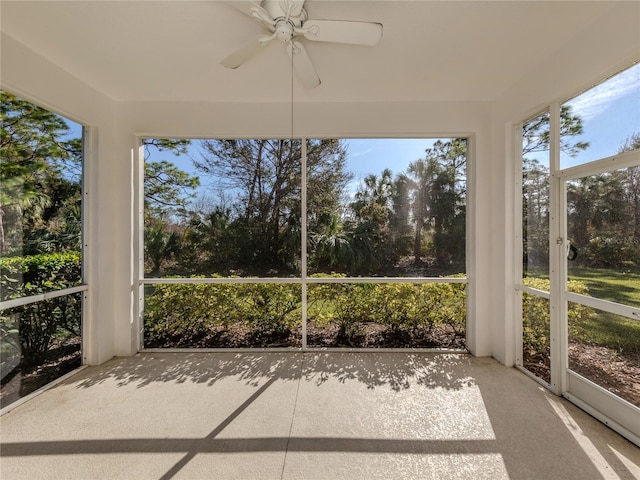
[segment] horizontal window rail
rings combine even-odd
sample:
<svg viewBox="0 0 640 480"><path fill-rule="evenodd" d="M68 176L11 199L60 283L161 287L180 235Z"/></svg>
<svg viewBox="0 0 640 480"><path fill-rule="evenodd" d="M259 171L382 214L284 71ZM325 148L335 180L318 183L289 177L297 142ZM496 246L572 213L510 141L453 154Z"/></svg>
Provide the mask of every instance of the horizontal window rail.
<svg viewBox="0 0 640 480"><path fill-rule="evenodd" d="M298 278L277 278L269 277L265 278L251 277L214 277L212 278L146 278L139 281L140 284L216 284L233 283L244 284L267 283L290 284L319 284L360 283L468 283L467 277L307 277L306 279Z"/></svg>
<svg viewBox="0 0 640 480"><path fill-rule="evenodd" d="M552 175L555 177L568 181L578 179L587 176L597 175L608 172L612 170L620 169L637 166L640 161L640 149L629 151L583 164L561 170Z"/></svg>
<svg viewBox="0 0 640 480"><path fill-rule="evenodd" d="M0 311L27 305L50 299L82 292L88 290L88 285L85 284L70 288L45 293L31 296L14 299L0 302Z"/></svg>
<svg viewBox="0 0 640 480"><path fill-rule="evenodd" d="M631 319L640 321L640 308L637 308L601 299L569 292L565 292L566 298L569 301L607 312L626 317Z"/></svg>
<svg viewBox="0 0 640 480"><path fill-rule="evenodd" d="M517 285L515 289L523 292L544 298L548 300L550 299L550 293L546 291L541 290L527 286L521 285Z"/></svg>

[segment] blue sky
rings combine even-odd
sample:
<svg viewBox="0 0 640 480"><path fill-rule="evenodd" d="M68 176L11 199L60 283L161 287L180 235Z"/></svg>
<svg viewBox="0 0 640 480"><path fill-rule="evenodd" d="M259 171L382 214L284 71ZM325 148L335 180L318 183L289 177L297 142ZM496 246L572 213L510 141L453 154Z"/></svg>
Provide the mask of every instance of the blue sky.
<svg viewBox="0 0 640 480"><path fill-rule="evenodd" d="M619 148L632 134L640 132L640 63L636 65L592 89L568 101L564 105L571 105L573 113L582 118L584 130L583 135L576 137L575 141L586 141L590 143L589 147L574 158L561 154L561 168L584 163L617 154Z"/></svg>
<svg viewBox="0 0 640 480"><path fill-rule="evenodd" d="M389 168L395 174L405 171L410 162L425 157L425 149L432 147L436 139L345 139L348 153L347 169L353 173L354 177L348 188L348 192L355 193L357 187L365 176L371 173L380 174L385 168Z"/></svg>

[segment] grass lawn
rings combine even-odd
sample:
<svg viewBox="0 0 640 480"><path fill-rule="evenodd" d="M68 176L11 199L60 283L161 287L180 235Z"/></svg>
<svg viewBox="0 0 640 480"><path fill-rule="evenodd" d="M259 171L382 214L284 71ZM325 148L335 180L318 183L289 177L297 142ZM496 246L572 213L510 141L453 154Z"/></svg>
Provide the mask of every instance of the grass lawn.
<svg viewBox="0 0 640 480"><path fill-rule="evenodd" d="M635 307L640 307L640 273L635 273L605 269L583 268L571 268L569 271L569 278L581 281L587 285L591 296Z"/></svg>
<svg viewBox="0 0 640 480"><path fill-rule="evenodd" d="M587 321L574 326L570 331L570 336L574 340L606 347L617 351L640 354L640 320L635 320L606 312L594 310L595 315ZM580 268L572 268L569 273L569 279L582 281L588 288L591 296L636 307L640 307L640 274L604 269Z"/></svg>

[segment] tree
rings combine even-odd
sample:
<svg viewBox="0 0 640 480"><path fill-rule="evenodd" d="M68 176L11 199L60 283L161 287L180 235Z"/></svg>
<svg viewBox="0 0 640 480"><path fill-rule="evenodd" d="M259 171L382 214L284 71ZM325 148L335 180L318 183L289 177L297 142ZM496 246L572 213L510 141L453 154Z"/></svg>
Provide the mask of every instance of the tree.
<svg viewBox="0 0 640 480"><path fill-rule="evenodd" d="M640 253L640 166L635 166L616 173L620 178L620 180L625 189L627 200L627 215L633 236L633 241L638 247L638 253ZM620 147L618 153L622 153L640 149L640 131L627 138L625 142Z"/></svg>
<svg viewBox="0 0 640 480"><path fill-rule="evenodd" d="M429 164L425 159L420 159L410 163L403 179L409 186L412 192L411 197L411 205L413 222L415 223L413 248L414 260L416 264L420 262L423 242L423 232L425 223L430 217L430 208L429 199L432 187L433 175L432 169L434 165L433 163Z"/></svg>
<svg viewBox="0 0 640 480"><path fill-rule="evenodd" d="M562 105L560 113L560 149L568 155L574 157L581 151L589 147L589 142L573 142L573 138L582 134L583 130L582 119L577 115L572 114L570 105ZM550 123L550 114L548 111L526 123L523 127L523 157L528 154L538 152L549 151L550 133L549 129Z"/></svg>
<svg viewBox="0 0 640 480"><path fill-rule="evenodd" d="M455 139L445 142L438 140L431 149L426 149L426 158L433 165L431 169L434 175L430 198L430 205L433 230L433 245L437 264L441 266L449 265L454 262L464 264L465 251L466 211L466 172L467 144L466 139Z"/></svg>
<svg viewBox="0 0 640 480"><path fill-rule="evenodd" d="M319 228L315 231L309 232L310 248L312 252L310 256L310 268L323 272L330 271L337 271L341 272L350 271L355 267L355 253L351 244L351 236L345 231L338 215L334 213L327 219L322 219L318 224Z"/></svg>
<svg viewBox="0 0 640 480"><path fill-rule="evenodd" d="M167 160L150 161L151 149L172 154L178 156L187 154L191 141L187 139L145 139L143 143L145 151L144 174L143 184L144 188L145 225L144 234L145 259L153 273L158 273L166 261L179 256L182 246L181 231L184 227L176 223L179 217L187 217L189 213L187 209L190 201L195 195L195 191L200 184L199 178L191 175Z"/></svg>
<svg viewBox="0 0 640 480"><path fill-rule="evenodd" d="M425 150L425 158L410 163L405 176L412 192L412 216L415 224L413 252L415 262L419 264L423 248L425 234L430 237L436 262L441 267L451 263L455 258L464 262L465 238L466 164L467 148L466 139L454 139L449 141L437 140L432 147Z"/></svg>
<svg viewBox="0 0 640 480"><path fill-rule="evenodd" d="M537 160L524 158L523 163L522 193L523 253L523 262L525 270L548 265L549 255L549 170Z"/></svg>
<svg viewBox="0 0 640 480"><path fill-rule="evenodd" d="M193 161L196 168L211 179L212 183L231 192L237 197L233 204L234 228L238 234L237 239L245 254L238 261L246 267L255 266L265 269L295 268L299 251L297 247L292 251L286 248L285 243L289 227L298 223L291 218L300 218L301 158L301 145L299 140L243 140L206 140L201 143L201 160Z"/></svg>
<svg viewBox="0 0 640 480"><path fill-rule="evenodd" d="M394 194L393 173L389 168L382 170L381 175L370 174L365 177L355 195L355 200L349 205L356 221L348 226L350 231L351 243L355 256L355 270L359 273L371 273L387 267L395 260L389 223L391 212L392 199Z"/></svg>
<svg viewBox="0 0 640 480"><path fill-rule="evenodd" d="M550 132L550 112L545 112L523 125L523 144L522 148L523 160L522 208L523 230L523 263L526 269L548 265L549 211L549 167L544 165L537 159L535 153L549 152ZM566 154L574 158L579 152L588 148L589 142L576 141L573 139L583 133L582 119L571 112L571 107L563 104L560 111L560 149Z"/></svg>
<svg viewBox="0 0 640 480"><path fill-rule="evenodd" d="M232 220L230 226L241 253L231 261L244 268L256 268L260 271L272 269L279 271L293 271L299 268L301 223L301 144L300 140L276 139L204 140L201 145L201 159L194 161L196 168L210 179L212 184L222 189L232 197L230 204ZM346 151L340 140L309 140L307 147L307 205L309 233L318 233L327 227L330 216L339 210L341 197L350 177L345 172Z"/></svg>
<svg viewBox="0 0 640 480"><path fill-rule="evenodd" d="M343 141L335 139L312 139L307 141L307 208L308 230L313 233L322 230L331 224L336 214L341 221L344 215L343 206L347 185L352 179L352 174L346 171L347 151Z"/></svg>
<svg viewBox="0 0 640 480"><path fill-rule="evenodd" d="M214 205L213 209L209 208L193 212L188 225L184 234L184 246L180 257L187 267L198 268L206 267L210 272L225 273L231 267L230 260L241 254L234 236L231 224L231 214L230 209Z"/></svg>
<svg viewBox="0 0 640 480"><path fill-rule="evenodd" d="M162 222L158 222L152 226L146 226L144 234L145 254L145 259L151 263L151 273L155 274L159 272L164 262L177 254L180 246L180 238L176 231L166 232L166 226Z"/></svg>
<svg viewBox="0 0 640 480"><path fill-rule="evenodd" d="M0 111L3 121L0 139L0 252L6 253L12 248L20 247L24 228L27 235L33 230L39 228L46 228L46 222L55 216L53 207L68 202L70 197L76 196L79 203L79 179L65 179L64 174L65 168L72 164L81 164L81 141L77 138L69 139L70 128L62 117L6 92L0 90ZM55 188L66 182L65 188Z"/></svg>
<svg viewBox="0 0 640 480"><path fill-rule="evenodd" d="M190 140L184 139L145 139L143 143L145 148L144 181L145 212L149 215L166 216L175 213L184 213L189 200L195 196L195 190L200 184L199 178L188 174L167 160L155 161L149 161L151 146L160 151L166 151L178 156L187 153L187 148L190 144Z"/></svg>

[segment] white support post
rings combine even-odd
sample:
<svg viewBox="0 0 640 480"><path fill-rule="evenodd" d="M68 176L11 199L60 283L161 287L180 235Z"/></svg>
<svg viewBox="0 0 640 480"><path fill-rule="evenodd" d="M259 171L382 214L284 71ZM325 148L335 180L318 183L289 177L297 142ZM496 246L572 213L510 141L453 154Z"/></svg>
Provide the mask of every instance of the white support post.
<svg viewBox="0 0 640 480"><path fill-rule="evenodd" d="M523 223L522 212L522 179L523 165L522 158L523 154L522 149L522 136L523 124L515 124L512 131L513 147L512 147L515 172L514 179L514 213L513 218L514 244L514 272L513 279L516 285L515 292L515 298L513 315L515 338L515 364L523 367L523 292L521 288L523 275L523 246L522 227Z"/></svg>
<svg viewBox="0 0 640 480"><path fill-rule="evenodd" d="M106 346L104 340L107 336L104 319L109 314L109 310L100 308L103 292L100 287L100 281L103 274L101 267L103 259L100 255L100 250L102 225L98 213L105 196L104 191L100 191L99 177L104 165L101 161L101 154L104 154L104 146L99 145L99 131L97 127L83 127L82 151L83 155L82 190L83 190L82 211L82 282L88 285L88 290L83 293L82 318L82 365L97 365L110 358L111 353Z"/></svg>
<svg viewBox="0 0 640 480"><path fill-rule="evenodd" d="M566 316L562 314L566 309L563 292L566 284L566 263L563 256L565 240L566 212L563 189L563 183L557 176L560 166L560 106L557 102L550 106L549 140L550 154L550 226L549 243L550 305L550 334L551 386L555 394L561 394L564 388L564 378L566 362L566 349L561 348L567 336L562 334Z"/></svg>
<svg viewBox="0 0 640 480"><path fill-rule="evenodd" d="M140 138L136 138L134 148L134 176L133 180L134 190L134 206L136 214L134 220L134 243L136 247L133 257L137 259L134 269L134 279L135 283L134 288L137 298L135 305L134 328L136 337L135 340L138 350L143 349L143 335L144 289L144 283L141 281L144 276L144 147Z"/></svg>

